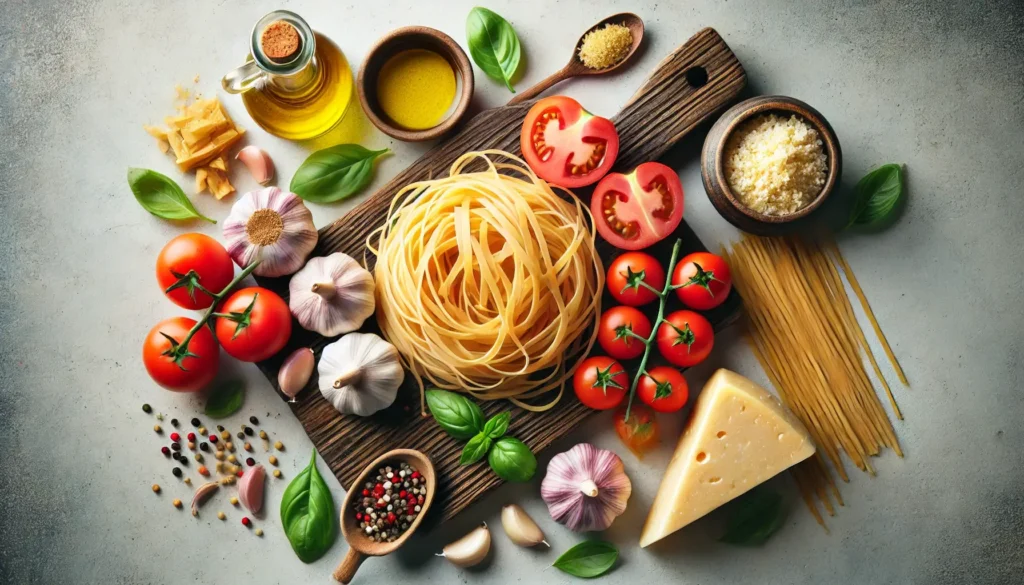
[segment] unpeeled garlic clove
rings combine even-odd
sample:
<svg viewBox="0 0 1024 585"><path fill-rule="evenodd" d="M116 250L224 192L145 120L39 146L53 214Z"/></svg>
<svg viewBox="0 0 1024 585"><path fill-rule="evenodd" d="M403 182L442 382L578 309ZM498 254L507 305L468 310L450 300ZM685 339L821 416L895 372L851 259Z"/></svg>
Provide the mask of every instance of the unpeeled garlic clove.
<svg viewBox="0 0 1024 585"><path fill-rule="evenodd" d="M254 145L250 145L241 149L236 156L236 159L243 163L252 175L254 179L262 185L266 185L273 179L274 173L274 166L272 161L269 156L265 151Z"/></svg>
<svg viewBox="0 0 1024 585"><path fill-rule="evenodd" d="M489 551L491 543L491 537L488 526L484 523L461 538L444 547L442 553L436 556L442 556L457 566L467 568L477 565L485 559Z"/></svg>
<svg viewBox="0 0 1024 585"><path fill-rule="evenodd" d="M238 483L238 498L241 503L254 514L258 514L262 508L264 497L264 486L266 474L263 465L257 465L245 473Z"/></svg>
<svg viewBox="0 0 1024 585"><path fill-rule="evenodd" d="M219 488L219 484L216 482L210 482L202 485L197 489L192 500L191 507L191 514L194 516L198 516L199 506L215 491Z"/></svg>
<svg viewBox="0 0 1024 585"><path fill-rule="evenodd" d="M542 543L546 546L551 547L546 541L540 528L524 509L514 503L503 507L501 517L503 527L510 540L522 547L531 547Z"/></svg>
<svg viewBox="0 0 1024 585"><path fill-rule="evenodd" d="M291 398L290 402L295 402L294 398L307 384L313 372L315 365L315 358L313 350L309 348L299 348L285 359L278 374L279 387L282 393Z"/></svg>

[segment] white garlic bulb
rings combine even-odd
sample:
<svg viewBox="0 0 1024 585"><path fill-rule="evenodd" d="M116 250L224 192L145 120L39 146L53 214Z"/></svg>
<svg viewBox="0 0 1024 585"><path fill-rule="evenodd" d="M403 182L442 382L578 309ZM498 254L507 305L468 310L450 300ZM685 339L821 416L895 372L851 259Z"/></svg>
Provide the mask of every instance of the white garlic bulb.
<svg viewBox="0 0 1024 585"><path fill-rule="evenodd" d="M341 413L368 416L391 405L396 398L398 389L404 379L404 371L401 365L398 352L395 347L375 334L363 333L350 333L324 348L318 366L319 388L323 396Z"/></svg>
<svg viewBox="0 0 1024 585"><path fill-rule="evenodd" d="M541 494L553 519L576 532L604 530L609 527L615 518L625 511L627 501L631 493L631 483L624 470L624 466L617 454L607 450L599 449L588 443L581 443L551 459L541 486Z"/></svg>
<svg viewBox="0 0 1024 585"><path fill-rule="evenodd" d="M262 260L253 272L260 276L274 277L290 274L301 268L306 258L317 244L318 234L313 223L312 214L297 195L283 191L275 186L246 193L237 200L224 224L223 231L228 253L239 266L246 267L256 260Z"/></svg>
<svg viewBox="0 0 1024 585"><path fill-rule="evenodd" d="M328 256L312 258L292 278L289 285L289 305L292 313L304 329L314 331L326 337L331 337L357 330L375 311L374 290L375 286L372 274L351 257L342 253L335 253Z"/></svg>

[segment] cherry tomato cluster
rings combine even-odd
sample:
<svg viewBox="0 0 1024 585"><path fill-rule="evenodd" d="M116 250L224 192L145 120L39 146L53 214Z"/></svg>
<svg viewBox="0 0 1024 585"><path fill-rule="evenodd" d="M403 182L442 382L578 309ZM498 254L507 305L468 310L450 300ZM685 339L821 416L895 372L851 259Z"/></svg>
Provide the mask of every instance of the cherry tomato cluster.
<svg viewBox="0 0 1024 585"><path fill-rule="evenodd" d="M179 392L199 392L212 381L219 367L219 346L236 359L249 362L265 360L278 352L288 341L291 331L291 317L288 305L275 293L262 287L249 287L231 291L256 265L252 265L235 277L233 262L223 246L213 238L199 233L189 233L174 238L162 249L157 259L156 274L158 283L168 299L185 309L206 311L200 321L185 317L173 317L160 322L150 330L143 343L143 362L151 378L166 389Z"/></svg>
<svg viewBox="0 0 1024 585"><path fill-rule="evenodd" d="M631 378L619 360L633 360L646 353L649 341L653 343L664 360L670 364L645 369L636 386L637 398L657 412L676 412L688 401L688 386L680 370L701 363L710 353L714 344L714 330L707 318L692 310L678 310L660 319L656 334L652 336L653 325L647 315L637 308L659 300L664 291L672 290L681 302L690 309L707 310L723 303L731 291L731 276L727 264L718 255L702 252L686 255L672 270L670 286L666 287L666 270L658 260L644 252L627 252L617 257L609 266L606 283L609 292L621 305L610 308L601 316L597 340L607 356L593 356L583 362L574 374L574 389L581 402L595 409L610 409L620 405L629 392ZM629 420L616 427L628 446L634 439L622 435L625 429L633 427L635 421ZM637 434L634 428L629 437Z"/></svg>

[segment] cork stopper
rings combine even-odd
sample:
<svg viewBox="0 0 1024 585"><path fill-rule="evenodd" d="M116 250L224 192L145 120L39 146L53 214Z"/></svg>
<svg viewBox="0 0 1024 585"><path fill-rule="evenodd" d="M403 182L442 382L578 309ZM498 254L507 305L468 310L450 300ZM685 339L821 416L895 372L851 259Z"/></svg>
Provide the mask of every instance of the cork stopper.
<svg viewBox="0 0 1024 585"><path fill-rule="evenodd" d="M289 23L284 21L275 21L266 26L263 30L260 37L260 46L264 54L273 61L285 62L291 59L299 52L301 45L301 38L297 29Z"/></svg>

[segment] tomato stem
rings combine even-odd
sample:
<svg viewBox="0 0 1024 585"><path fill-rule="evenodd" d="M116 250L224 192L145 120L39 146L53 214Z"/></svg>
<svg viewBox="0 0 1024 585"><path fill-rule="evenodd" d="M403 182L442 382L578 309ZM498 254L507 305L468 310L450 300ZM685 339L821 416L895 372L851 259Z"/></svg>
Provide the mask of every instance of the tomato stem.
<svg viewBox="0 0 1024 585"><path fill-rule="evenodd" d="M661 324L665 321L664 316L666 302L669 294L674 288L671 283L671 278L666 278L666 283L662 291L658 291L650 287L657 295L659 299L658 312L649 337L644 340L645 348L637 373L631 383L627 405L624 417L624 422L628 422L631 413L631 409L639 382L643 376L647 375L646 366L656 337ZM682 239L677 239L673 246L666 273L671 276L677 262L682 243Z"/></svg>

